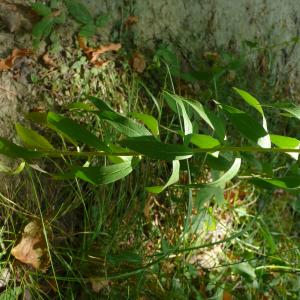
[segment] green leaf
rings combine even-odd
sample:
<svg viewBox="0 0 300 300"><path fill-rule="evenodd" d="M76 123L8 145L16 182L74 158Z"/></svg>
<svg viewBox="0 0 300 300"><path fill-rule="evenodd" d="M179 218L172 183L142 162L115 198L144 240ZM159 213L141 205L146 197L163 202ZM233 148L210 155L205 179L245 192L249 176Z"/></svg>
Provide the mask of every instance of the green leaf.
<svg viewBox="0 0 300 300"><path fill-rule="evenodd" d="M281 107L281 109L287 112L292 116L298 119L299 121L300 119L300 106L294 106L292 107Z"/></svg>
<svg viewBox="0 0 300 300"><path fill-rule="evenodd" d="M73 110L79 110L90 111L94 111L95 109L93 105L91 104L89 104L81 102L74 102L68 105L68 109Z"/></svg>
<svg viewBox="0 0 300 300"><path fill-rule="evenodd" d="M190 158L193 154L193 150L183 145L173 144L165 144L156 140L154 137L143 136L139 137L129 138L120 142L121 145L130 149L146 156L150 158L162 160L180 160Z"/></svg>
<svg viewBox="0 0 300 300"><path fill-rule="evenodd" d="M233 88L246 102L254 108L261 114L262 118L263 127L266 132L268 132L267 123L262 107L258 100L252 96L252 95L245 91L237 88ZM265 135L265 136L259 139L257 144L264 148L270 148L271 146L271 142L270 137L269 135Z"/></svg>
<svg viewBox="0 0 300 300"><path fill-rule="evenodd" d="M212 182L204 184L188 184L181 187L188 188L208 188L212 187L213 188L218 187L222 187L228 182L236 176L240 168L241 164L241 158L236 158L234 162L228 171L223 174L220 178Z"/></svg>
<svg viewBox="0 0 300 300"><path fill-rule="evenodd" d="M256 143L262 138L268 135L264 128L253 118L251 117L247 114L245 112L233 107L225 105L222 105L222 107L229 119L237 130L241 132L244 136L253 141Z"/></svg>
<svg viewBox="0 0 300 300"><path fill-rule="evenodd" d="M65 12L61 12L60 14L54 17L53 18L53 22L56 24L64 24L66 21L66 16Z"/></svg>
<svg viewBox="0 0 300 300"><path fill-rule="evenodd" d="M120 114L116 112L111 108L103 101L99 99L94 97L89 98L92 102L99 110L99 112L94 112L100 117L98 118L106 120L109 123L118 131L126 136L130 137L147 136L151 136L151 133L143 126L128 118L123 116Z"/></svg>
<svg viewBox="0 0 300 300"><path fill-rule="evenodd" d="M32 159L40 158L44 155L41 152L28 150L28 149L19 146L5 139L0 137L0 154L2 154L6 156L11 158L15 158Z"/></svg>
<svg viewBox="0 0 300 300"><path fill-rule="evenodd" d="M25 145L32 149L43 150L49 151L54 150L54 147L42 136L36 132L30 129L24 127L20 124L16 123L18 124L15 125L17 133L20 138Z"/></svg>
<svg viewBox="0 0 300 300"><path fill-rule="evenodd" d="M53 25L53 19L49 17L43 17L42 20L35 24L32 30L32 34L34 38L35 39L39 41L42 39L47 37L50 33L52 29Z"/></svg>
<svg viewBox="0 0 300 300"><path fill-rule="evenodd" d="M74 19L78 22L82 24L88 24L93 22L93 18L88 10L85 5L84 5L80 2L76 0L65 0L65 2L69 12Z"/></svg>
<svg viewBox="0 0 300 300"><path fill-rule="evenodd" d="M202 134L192 134L188 136L189 138L189 142L195 145L200 148L214 148L220 145L220 142L216 139L210 136Z"/></svg>
<svg viewBox="0 0 300 300"><path fill-rule="evenodd" d="M90 132L81 125L70 119L56 114L52 112L49 112L47 117L47 121L59 131L66 135L72 139L79 141L86 144L87 145L96 148L97 150L104 151L109 151L109 148L96 136Z"/></svg>
<svg viewBox="0 0 300 300"><path fill-rule="evenodd" d="M12 288L8 288L1 292L0 296L0 300L14 300L18 299L22 292L23 291L21 287L16 287Z"/></svg>
<svg viewBox="0 0 300 300"><path fill-rule="evenodd" d="M206 122L210 128L214 131L217 136L221 141L224 140L225 134L225 127L219 116L205 108L203 106L200 102L189 100L179 96L175 95L175 99L179 100L186 105L190 107L196 112L198 116ZM164 95L165 99L172 99L172 95L174 98L174 95L164 91L163 95ZM169 105L175 113L178 113L177 110L176 106L172 105L172 101L169 101Z"/></svg>
<svg viewBox="0 0 300 300"><path fill-rule="evenodd" d="M20 173L24 170L26 163L25 161L22 161L17 167L13 168L4 164L1 160L0 162L0 172L9 174L10 175L15 175Z"/></svg>
<svg viewBox="0 0 300 300"><path fill-rule="evenodd" d="M232 268L232 270L246 277L246 279L250 279L252 280L256 279L256 274L254 268L247 262L241 262L241 263L233 265L231 268Z"/></svg>
<svg viewBox="0 0 300 300"><path fill-rule="evenodd" d="M125 162L108 166L100 167L78 167L73 169L74 176L95 185L99 185L111 183L121 179L129 175L132 171L137 165L140 160L136 159L134 160Z"/></svg>
<svg viewBox="0 0 300 300"><path fill-rule="evenodd" d="M170 70L170 73L174 76L179 76L180 74L180 64L176 55L170 48L163 45L161 45L155 54L155 57L162 59L168 66Z"/></svg>
<svg viewBox="0 0 300 300"><path fill-rule="evenodd" d="M152 133L154 136L158 136L159 134L159 125L157 120L152 116L148 114L134 112L130 114L136 119L144 123Z"/></svg>
<svg viewBox="0 0 300 300"><path fill-rule="evenodd" d="M170 107L176 113L183 117L184 131L185 135L191 134L193 131L193 127L189 117L187 113L181 97L177 96L178 95L171 94L167 92L164 92L163 97L164 95L164 98Z"/></svg>
<svg viewBox="0 0 300 300"><path fill-rule="evenodd" d="M278 188L285 189L289 190L298 189L300 188L300 176L287 176L289 177L275 178L267 178L255 177L251 179L250 178L250 182L260 187L265 188Z"/></svg>
<svg viewBox="0 0 300 300"><path fill-rule="evenodd" d="M173 168L172 173L169 179L165 185L164 186L160 186L146 187L146 190L153 193L157 194L162 192L165 189L171 185L179 181L179 179L180 163L178 160L174 160L173 163Z"/></svg>
<svg viewBox="0 0 300 300"><path fill-rule="evenodd" d="M224 171L230 168L231 167L231 163L227 159L220 155L217 157L214 156L210 154L208 154L206 158L206 161L209 167L215 170Z"/></svg>
<svg viewBox="0 0 300 300"><path fill-rule="evenodd" d="M252 96L252 95L245 91L234 87L233 89L250 105L256 109L261 115L264 115L264 113L262 109L261 105L257 99Z"/></svg>
<svg viewBox="0 0 300 300"><path fill-rule="evenodd" d="M31 6L31 7L38 15L43 16L47 16L51 15L52 11L51 11L50 7L47 6L42 3L33 3Z"/></svg>
<svg viewBox="0 0 300 300"><path fill-rule="evenodd" d="M105 27L103 26L107 25L108 22L110 17L108 14L104 14L106 15L99 15L96 20L95 23L96 26L99 27Z"/></svg>
<svg viewBox="0 0 300 300"><path fill-rule="evenodd" d="M299 149L300 147L300 142L298 139L284 136L271 134L270 136L271 138L271 142L277 146L277 147L282 148L295 149ZM290 156L296 160L298 159L299 155L299 153L286 152L290 155Z"/></svg>
<svg viewBox="0 0 300 300"><path fill-rule="evenodd" d="M261 220L259 224L260 226L260 230L263 236L265 242L269 249L268 254L273 254L277 252L278 250L276 243L274 240L272 235L267 225Z"/></svg>
<svg viewBox="0 0 300 300"><path fill-rule="evenodd" d="M87 37L87 38L91 37L96 34L97 30L97 27L92 23L88 23L90 24L83 25L80 30L79 35L83 37Z"/></svg>
<svg viewBox="0 0 300 300"><path fill-rule="evenodd" d="M30 112L25 115L26 119L34 122L38 124L46 126L47 124L47 113L41 112Z"/></svg>

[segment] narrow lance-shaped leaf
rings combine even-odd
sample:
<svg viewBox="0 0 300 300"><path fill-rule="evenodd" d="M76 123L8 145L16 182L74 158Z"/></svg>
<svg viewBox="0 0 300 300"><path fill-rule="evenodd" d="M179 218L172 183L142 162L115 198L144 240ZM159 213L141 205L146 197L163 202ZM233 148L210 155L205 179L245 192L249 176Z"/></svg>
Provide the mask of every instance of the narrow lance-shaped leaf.
<svg viewBox="0 0 300 300"><path fill-rule="evenodd" d="M262 138L267 135L267 133L263 127L253 118L247 114L245 112L233 107L226 105L222 104L222 108L236 129L241 132L244 136L258 144L258 140Z"/></svg>
<svg viewBox="0 0 300 300"><path fill-rule="evenodd" d="M18 124L15 125L17 133L20 138L25 145L33 149L44 150L49 151L54 150L54 147L42 136L35 131L32 130L24 127L20 124L16 123Z"/></svg>
<svg viewBox="0 0 300 300"><path fill-rule="evenodd" d="M146 156L150 158L162 160L180 160L190 158L193 154L192 149L183 145L173 144L166 144L158 141L153 137L144 136L140 137L129 138L120 142L121 145Z"/></svg>
<svg viewBox="0 0 300 300"><path fill-rule="evenodd" d="M216 139L210 136L201 134L192 134L188 136L189 142L195 145L200 148L207 148L205 149L214 148L220 146L220 142ZM218 157L219 153L218 151L215 152L210 154L216 157Z"/></svg>
<svg viewBox="0 0 300 300"><path fill-rule="evenodd" d="M139 160L137 158L130 161L112 165L99 167L98 166L88 167L74 167L71 172L54 176L57 179L70 179L76 177L95 185L99 185L111 183L121 179L125 177L131 173L134 168L138 165Z"/></svg>
<svg viewBox="0 0 300 300"><path fill-rule="evenodd" d="M267 178L255 177L251 179L250 178L250 182L260 187L265 188L277 188L290 190L299 189L300 187L300 176L289 176L280 178L279 177L273 178Z"/></svg>
<svg viewBox="0 0 300 300"><path fill-rule="evenodd" d="M285 111L292 116L298 119L299 121L300 119L300 106L292 106L290 107L281 107L281 109Z"/></svg>
<svg viewBox="0 0 300 300"><path fill-rule="evenodd" d="M219 117L216 117L214 113L203 107L203 105L199 102L186 99L182 97L176 95L176 99L179 99L185 104L193 109L201 119L203 119L214 132L218 138L222 141L224 140L225 136L225 129L224 125ZM166 97L175 96L165 91L164 96ZM173 111L177 112L176 108L174 106L170 107L174 110Z"/></svg>
<svg viewBox="0 0 300 300"><path fill-rule="evenodd" d="M217 187L221 187L223 186L232 179L236 176L240 168L241 164L241 158L236 158L234 162L228 171L223 174L220 178L212 182L204 184L190 184L182 186L180 187L187 188L202 188Z"/></svg>
<svg viewBox="0 0 300 300"><path fill-rule="evenodd" d="M220 146L220 142L216 139L208 135L200 134L191 134L189 137L189 142L197 146L197 147L206 149L210 148L214 148Z"/></svg>
<svg viewBox="0 0 300 300"><path fill-rule="evenodd" d="M48 122L57 129L71 138L79 141L97 149L97 150L104 151L109 151L109 148L96 136L90 132L81 125L70 119L65 117L63 117L54 113L50 112L47 117Z"/></svg>
<svg viewBox="0 0 300 300"><path fill-rule="evenodd" d="M0 161L0 172L2 173L6 173L11 175L15 175L20 173L24 170L26 163L25 161L22 161L18 166L13 168L9 166L6 165Z"/></svg>
<svg viewBox="0 0 300 300"><path fill-rule="evenodd" d="M13 158L33 159L44 157L42 152L34 151L29 150L23 147L21 147L5 139L0 137L0 154L2 154L8 157Z"/></svg>
<svg viewBox="0 0 300 300"><path fill-rule="evenodd" d="M148 114L134 112L134 113L131 114L133 117L142 122L147 126L154 136L158 136L159 134L159 125L157 120L152 116Z"/></svg>
<svg viewBox="0 0 300 300"><path fill-rule="evenodd" d="M271 134L270 136L271 138L272 143L276 145L277 147L285 149L300 149L300 142L298 139L284 136ZM299 153L286 152L289 155L296 160L298 159L299 155Z"/></svg>
<svg viewBox="0 0 300 300"><path fill-rule="evenodd" d="M262 117L263 127L266 132L268 132L267 123L262 107L258 100L252 96L252 95L245 91L237 88L233 88L246 102L254 108L260 113ZM270 148L271 146L271 140L269 134L267 134L263 137L259 138L257 144L264 148Z"/></svg>
<svg viewBox="0 0 300 300"><path fill-rule="evenodd" d="M100 117L98 118L103 119L110 123L115 129L126 136L130 137L147 136L151 136L151 134L145 127L130 119L116 112L111 108L103 101L99 99L94 97L89 98L92 102L99 110L99 111L94 112Z"/></svg>
<svg viewBox="0 0 300 300"><path fill-rule="evenodd" d="M185 135L191 134L193 131L192 123L191 122L188 115L182 100L182 98L176 95L165 92L164 95L163 93L165 99L168 104L176 113L183 117L183 122Z"/></svg>
<svg viewBox="0 0 300 300"><path fill-rule="evenodd" d="M26 114L26 118L31 121L46 127L62 135L65 139L71 143L76 147L78 146L77 142L69 136L65 134L61 131L55 126L49 123L47 119L48 119L48 113L44 112L31 112Z"/></svg>
<svg viewBox="0 0 300 300"><path fill-rule="evenodd" d="M165 189L170 186L179 181L179 179L180 163L178 160L174 160L173 162L173 166L172 173L169 179L165 185L164 186L160 186L146 187L146 190L153 193L157 194L162 192Z"/></svg>

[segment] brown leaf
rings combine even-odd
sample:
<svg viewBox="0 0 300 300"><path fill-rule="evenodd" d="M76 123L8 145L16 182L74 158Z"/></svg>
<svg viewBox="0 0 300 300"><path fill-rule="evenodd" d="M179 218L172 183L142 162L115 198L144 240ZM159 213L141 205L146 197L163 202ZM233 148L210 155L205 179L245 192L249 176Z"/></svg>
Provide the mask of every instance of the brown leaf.
<svg viewBox="0 0 300 300"><path fill-rule="evenodd" d="M90 50L91 56L91 62L93 63L97 60L99 56L107 52L112 51L117 51L121 48L121 44L119 43L113 43L97 48L96 48L91 51Z"/></svg>
<svg viewBox="0 0 300 300"><path fill-rule="evenodd" d="M14 49L12 52L12 54L8 56L8 57L4 59L0 59L0 71L2 71L10 69L14 64L16 59L18 58L32 55L33 53L31 50L27 49Z"/></svg>
<svg viewBox="0 0 300 300"><path fill-rule="evenodd" d="M43 63L48 67L56 67L56 64L52 58L50 57L48 52L46 52L42 57Z"/></svg>
<svg viewBox="0 0 300 300"><path fill-rule="evenodd" d="M232 300L233 299L232 294L231 295L228 291L224 291L223 294L223 300Z"/></svg>
<svg viewBox="0 0 300 300"><path fill-rule="evenodd" d="M107 52L116 51L120 50L121 46L122 47L120 43L111 43L107 45L96 48L89 47L88 48L87 43L85 38L79 36L78 38L78 42L80 47L84 52L92 64L96 65L97 66L102 66L108 62L101 59L100 60L100 56Z"/></svg>
<svg viewBox="0 0 300 300"><path fill-rule="evenodd" d="M137 22L138 24L139 18L138 16L129 16L125 22L124 25L125 27L129 27L136 24Z"/></svg>
<svg viewBox="0 0 300 300"><path fill-rule="evenodd" d="M47 252L46 245L41 226L34 222L29 222L25 227L22 236L21 241L11 250L11 254L18 260L26 264L31 266L36 269L42 269L42 264L44 268L48 263L48 257ZM42 257L46 256L47 258L46 260L42 261Z"/></svg>
<svg viewBox="0 0 300 300"><path fill-rule="evenodd" d="M135 71L139 73L141 73L145 70L146 66L145 58L144 57L141 53L137 52L133 55L132 62L132 66Z"/></svg>

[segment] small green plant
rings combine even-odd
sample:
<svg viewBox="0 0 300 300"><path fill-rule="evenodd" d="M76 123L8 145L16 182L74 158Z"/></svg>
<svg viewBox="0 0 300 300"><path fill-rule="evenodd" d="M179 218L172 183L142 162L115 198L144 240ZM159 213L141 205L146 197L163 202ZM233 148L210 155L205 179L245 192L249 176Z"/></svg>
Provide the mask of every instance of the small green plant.
<svg viewBox="0 0 300 300"><path fill-rule="evenodd" d="M119 180L131 173L140 163L144 159L172 161L172 174L165 185L146 188L151 192L159 193L169 186L175 184L182 189L216 188L225 187L226 183L234 178L240 170L242 163L250 165L243 174L249 182L262 187L273 187L291 190L300 188L300 176L297 171L282 177L266 175L262 166L263 162L258 162L258 167L251 166L252 162L256 159L254 155L267 153L275 155L282 153L288 154L293 159L298 160L300 141L295 138L270 133L262 106L255 98L245 91L234 88L244 101L258 113L256 118L237 108L222 103L217 103L218 113L212 111L199 102L186 99L168 92L163 92L163 97L170 108L178 117L178 128L173 124L173 128L164 127L165 133L161 134L159 127L163 126L152 116L145 114L131 114L136 120L122 115L116 112L102 100L90 96L91 103L73 103L70 108L74 111L94 115L114 128L120 139L111 141L105 132L97 133L90 132L82 125L69 118L52 112L46 113L29 113L28 118L58 133L69 145L62 149L57 149L38 133L19 124L16 127L18 135L25 147L19 146L1 137L0 153L13 158L19 158L23 160L21 164L43 158L53 158L68 157L70 161L66 166L65 171L58 174L52 174L53 178L62 179L79 178L95 185L106 184ZM184 185L178 184L180 169L184 161L193 160L193 165L200 160L205 160L213 172L219 172L220 177L210 183L199 183L195 179ZM300 119L299 112L299 107L278 106L273 108L286 116ZM242 145L235 145L230 141L235 141L238 132L246 139ZM113 164L100 165L103 157L108 157ZM233 127L230 131L226 131L225 120L229 120ZM162 140L175 140L177 143L166 143ZM100 139L100 134L105 139Z"/></svg>
<svg viewBox="0 0 300 300"><path fill-rule="evenodd" d="M66 19L65 13L59 9L59 2L56 0L51 0L50 5L48 6L42 3L38 2L31 5L32 9L41 17L40 21L34 25L32 32L33 40L33 45L36 49L42 40L46 39L51 33L56 25L65 23Z"/></svg>
<svg viewBox="0 0 300 300"><path fill-rule="evenodd" d="M96 34L98 28L102 27L106 25L109 19L109 15L99 15L95 20L85 5L78 1L69 0L65 0L65 3L71 16L79 23L81 24L81 26L79 34L84 37L90 37Z"/></svg>

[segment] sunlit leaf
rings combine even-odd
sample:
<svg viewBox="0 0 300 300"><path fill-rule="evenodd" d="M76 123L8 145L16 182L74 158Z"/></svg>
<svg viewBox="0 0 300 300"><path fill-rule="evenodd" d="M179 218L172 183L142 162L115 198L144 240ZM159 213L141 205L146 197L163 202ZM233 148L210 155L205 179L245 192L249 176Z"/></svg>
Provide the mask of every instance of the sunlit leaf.
<svg viewBox="0 0 300 300"><path fill-rule="evenodd" d="M300 142L298 139L284 136L271 134L270 136L271 138L272 143L276 145L277 147L285 149L299 149L300 147ZM297 160L299 156L299 153L287 152L291 157Z"/></svg>
<svg viewBox="0 0 300 300"><path fill-rule="evenodd" d="M165 189L171 185L179 181L180 162L178 160L174 160L172 165L173 165L172 173L169 179L165 185L161 186L146 187L146 190L153 193L157 194L162 192Z"/></svg>
<svg viewBox="0 0 300 300"><path fill-rule="evenodd" d="M261 114L262 118L262 124L265 131L268 132L267 123L262 107L258 100L252 96L252 95L245 91L237 88L234 88L235 91L250 105L254 108ZM267 133L266 135L260 138L257 143L262 147L265 148L270 148L271 146L271 142L270 137Z"/></svg>
<svg viewBox="0 0 300 300"><path fill-rule="evenodd" d="M186 99L177 95L170 94L170 93L165 91L163 96L167 99L172 99L172 97L175 99L179 100L179 98L181 102L187 106L191 107L201 119L203 119L214 132L218 138L222 141L224 140L225 134L225 128L221 118L214 113L203 107L203 105L199 102ZM173 103L169 101L169 104L173 111L177 113L177 107L171 104Z"/></svg>
<svg viewBox="0 0 300 300"><path fill-rule="evenodd" d="M183 117L183 122L185 135L191 134L193 131L193 129L192 124L188 115L185 107L181 97L177 96L178 95L171 94L167 92L164 92L164 97L169 106L173 109L173 111Z"/></svg>
<svg viewBox="0 0 300 300"><path fill-rule="evenodd" d="M220 142L216 139L208 135L200 134L191 134L189 137L189 142L195 145L200 148L204 148L208 149L210 148L214 148L220 145Z"/></svg>
<svg viewBox="0 0 300 300"><path fill-rule="evenodd" d="M299 189L300 187L300 176L287 176L289 177L275 178L267 178L255 177L251 179L250 178L250 182L260 187L265 188L275 188L288 189L286 190L293 189Z"/></svg>
<svg viewBox="0 0 300 300"><path fill-rule="evenodd" d="M157 120L152 116L147 114L134 112L134 113L131 114L134 118L144 123L152 133L154 136L158 136L159 134L159 125Z"/></svg>
<svg viewBox="0 0 300 300"><path fill-rule="evenodd" d="M24 127L20 124L16 123L18 124L15 125L17 133L20 138L25 145L32 149L43 150L49 151L54 150L54 147L42 136L35 131L32 130Z"/></svg>

